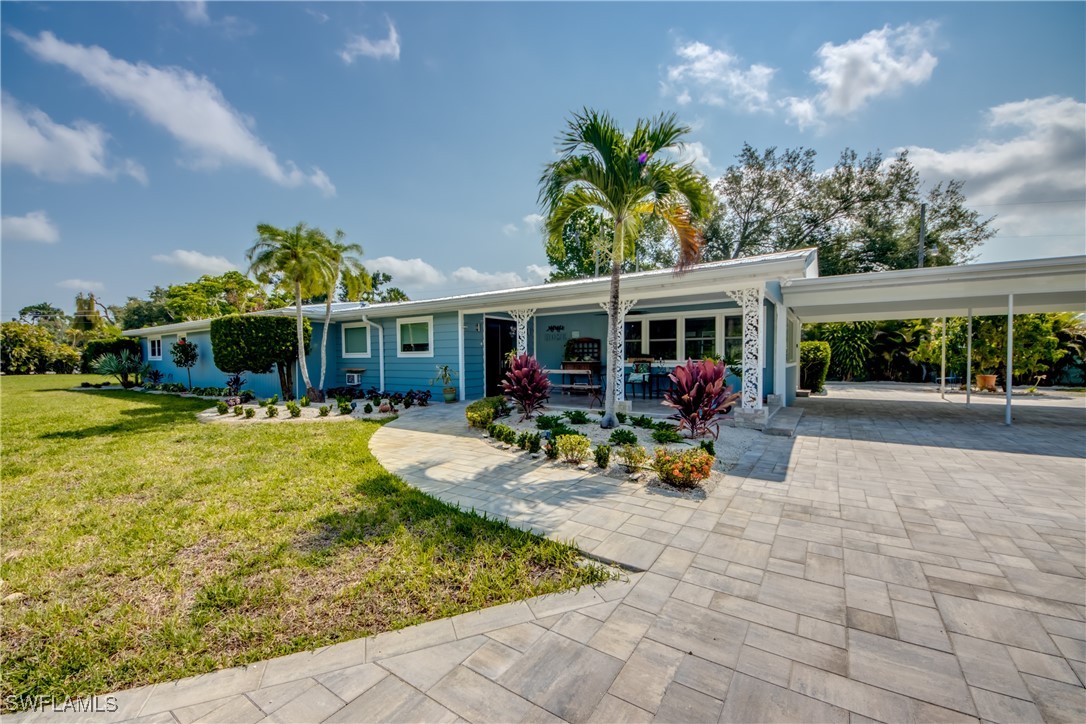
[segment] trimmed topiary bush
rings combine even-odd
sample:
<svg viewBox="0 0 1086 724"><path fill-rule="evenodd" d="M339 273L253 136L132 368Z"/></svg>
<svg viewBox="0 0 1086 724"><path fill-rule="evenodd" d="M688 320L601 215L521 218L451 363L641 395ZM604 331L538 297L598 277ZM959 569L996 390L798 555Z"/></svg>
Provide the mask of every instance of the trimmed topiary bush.
<svg viewBox="0 0 1086 724"><path fill-rule="evenodd" d="M142 350L139 341L132 338L123 337L112 339L87 341L80 354L80 371L84 373L92 372L96 361L104 354L119 354L123 350L128 350L129 354L142 361Z"/></svg>
<svg viewBox="0 0 1086 724"><path fill-rule="evenodd" d="M815 393L822 392L830 365L831 357L831 349L829 343L822 341L802 341L800 345L800 387Z"/></svg>

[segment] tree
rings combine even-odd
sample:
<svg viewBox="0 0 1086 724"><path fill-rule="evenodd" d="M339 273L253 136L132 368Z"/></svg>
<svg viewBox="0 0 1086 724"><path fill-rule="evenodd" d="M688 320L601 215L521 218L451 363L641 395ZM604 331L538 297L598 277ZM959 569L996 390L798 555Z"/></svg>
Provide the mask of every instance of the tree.
<svg viewBox="0 0 1086 724"><path fill-rule="evenodd" d="M334 239L327 241L323 251L327 258L326 305L321 344L321 361L317 398L310 397L315 401L324 401L324 384L327 362L327 340L331 322L332 302L338 287L348 299L358 298L370 284L369 276L357 255L361 255L364 249L358 244L344 242L345 233L337 229Z"/></svg>
<svg viewBox="0 0 1086 724"><path fill-rule="evenodd" d="M293 369L298 357L298 350L296 345L294 320L288 317L227 315L211 322L210 335L215 364L222 371L233 374L248 372L263 374L270 372L273 366L277 367L283 399L294 399ZM311 323L305 318L303 325L303 353L308 354L311 336Z"/></svg>
<svg viewBox="0 0 1086 724"><path fill-rule="evenodd" d="M638 120L632 134L626 137L610 115L586 108L572 117L565 132L558 138L560 158L547 165L540 181L540 200L544 208L546 239L552 243L561 238L567 223L575 212L588 208L604 213L613 226L612 242L607 255L612 268L608 307L608 380L602 428L612 428L618 423L615 414L616 391L622 388L623 351L619 332L622 321L619 315L620 276L623 264L649 214L658 217L673 229L679 249L680 268L697 260L701 250L701 234L693 223L709 211L713 197L706 179L689 164L682 165L655 156L660 152L680 148L682 138L691 129L678 123L674 114L663 114L652 120Z"/></svg>
<svg viewBox="0 0 1086 724"><path fill-rule="evenodd" d="M563 228L561 236L546 241L545 251L549 264L554 270L548 278L548 282L560 281L597 276L601 265L601 252L605 254L612 241L608 232L614 229L605 229L605 221L602 215L593 209L585 207L574 212L570 217ZM602 266L606 270L606 259L602 259Z"/></svg>
<svg viewBox="0 0 1086 724"><path fill-rule="evenodd" d="M190 390L192 389L191 378L191 368L195 365L199 358L198 348L196 344L182 338L171 345L170 351L173 363L178 367L186 369L188 377L188 386Z"/></svg>
<svg viewBox="0 0 1086 724"><path fill-rule="evenodd" d="M309 399L319 399L319 392L311 385L303 345L303 316L302 311L303 293L314 290L325 291L324 281L333 275L328 257L323 253L329 240L319 229L310 227L301 222L289 229L280 229L268 224L258 224L257 231L259 238L247 252L247 258L250 264L249 272L262 282L269 282L277 276L281 283L292 288L294 293L297 345L301 375Z"/></svg>
<svg viewBox="0 0 1086 724"><path fill-rule="evenodd" d="M65 334L71 323L71 318L61 309L46 302L36 304L27 306L19 310L19 321L38 326L49 332L55 343L62 344L67 339Z"/></svg>
<svg viewBox="0 0 1086 724"><path fill-rule="evenodd" d="M360 300L368 304L377 303L388 303L404 301L409 301L407 294L397 287L385 287L392 279L390 274L375 269L370 276L370 286L361 292Z"/></svg>
<svg viewBox="0 0 1086 724"><path fill-rule="evenodd" d="M0 371L6 374L27 374L48 372L70 373L79 365L79 353L68 345L56 342L48 330L38 325L17 321L0 324Z"/></svg>

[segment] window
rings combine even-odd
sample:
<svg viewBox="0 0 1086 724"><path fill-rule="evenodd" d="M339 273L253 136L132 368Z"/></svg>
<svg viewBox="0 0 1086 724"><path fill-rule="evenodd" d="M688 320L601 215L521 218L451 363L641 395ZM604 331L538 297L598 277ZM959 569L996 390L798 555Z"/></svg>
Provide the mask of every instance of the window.
<svg viewBox="0 0 1086 724"><path fill-rule="evenodd" d="M433 357L433 330L432 317L416 317L397 320L397 334L398 356L403 357L417 356L422 357Z"/></svg>
<svg viewBox="0 0 1086 724"><path fill-rule="evenodd" d="M162 360L162 342L161 338L149 338L149 359L154 360Z"/></svg>
<svg viewBox="0 0 1086 724"><path fill-rule="evenodd" d="M716 319L712 317L686 318L685 323L685 358L697 360L716 353Z"/></svg>
<svg viewBox="0 0 1086 724"><path fill-rule="evenodd" d="M729 316L724 318L724 355L725 359L735 363L741 364L743 355L743 324L741 315Z"/></svg>
<svg viewBox="0 0 1086 724"><path fill-rule="evenodd" d="M344 324L342 327L342 357L347 358L370 357L369 349L368 345L369 341L369 328L368 324L362 323L360 324Z"/></svg>
<svg viewBox="0 0 1086 724"><path fill-rule="evenodd" d="M649 345L648 352L651 357L657 359L676 360L678 348L677 341L677 319L672 319L649 320Z"/></svg>
<svg viewBox="0 0 1086 724"><path fill-rule="evenodd" d="M642 351L643 329L641 320L635 321L628 321L624 323L625 337L625 355L626 359L634 357L642 356Z"/></svg>

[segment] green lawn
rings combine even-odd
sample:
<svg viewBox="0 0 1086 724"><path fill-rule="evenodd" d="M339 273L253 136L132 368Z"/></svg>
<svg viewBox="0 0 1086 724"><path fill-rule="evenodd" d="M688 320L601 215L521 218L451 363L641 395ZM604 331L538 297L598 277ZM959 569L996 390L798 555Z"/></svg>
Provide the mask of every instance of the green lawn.
<svg viewBox="0 0 1086 724"><path fill-rule="evenodd" d="M419 493L382 468L367 449L377 423L209 425L196 422L193 413L208 406L206 401L119 391L70 391L87 377L74 376L0 377L2 424L2 597L2 696L82 696L171 679L302 650L517 599L604 580L608 574L600 567L579 565L576 550L458 510Z"/></svg>

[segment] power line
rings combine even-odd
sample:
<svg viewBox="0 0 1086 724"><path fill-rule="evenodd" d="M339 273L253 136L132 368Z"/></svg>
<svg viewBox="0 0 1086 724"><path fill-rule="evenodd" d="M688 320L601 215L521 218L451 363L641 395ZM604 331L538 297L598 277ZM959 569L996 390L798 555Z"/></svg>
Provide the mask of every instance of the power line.
<svg viewBox="0 0 1086 724"><path fill-rule="evenodd" d="M1015 206L1028 205L1051 204L1064 204L1073 203L1086 205L1086 199L1072 199L1070 200L1042 200L1019 202L1010 202L990 204L966 204L971 207L994 207Z"/></svg>

